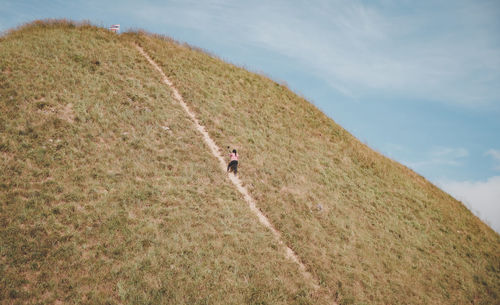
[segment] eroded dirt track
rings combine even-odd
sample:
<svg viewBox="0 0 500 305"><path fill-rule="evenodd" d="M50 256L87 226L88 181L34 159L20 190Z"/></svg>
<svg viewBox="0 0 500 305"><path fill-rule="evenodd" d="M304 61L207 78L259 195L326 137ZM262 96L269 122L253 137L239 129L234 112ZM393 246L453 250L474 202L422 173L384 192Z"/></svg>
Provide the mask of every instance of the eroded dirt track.
<svg viewBox="0 0 500 305"><path fill-rule="evenodd" d="M299 269L304 277L312 286L316 291L320 288L318 279L315 278L307 269L295 252L287 245L283 241L281 237L281 233L277 230L257 206L255 201L250 195L247 189L239 178L233 174L229 174L228 176L230 180L241 194L242 194L250 209L258 218L261 224L270 230L285 252L286 257L294 262L298 265ZM174 98L182 107L192 120L196 128L202 135L204 140L214 157L218 159L222 170L226 173L226 163L222 155L220 149L209 135L205 128L199 121L194 113L189 108L178 91L173 84L167 77L159 65L151 59L151 57L140 46L135 45L138 50L161 75L164 83L169 86L173 93ZM331 304L337 304L333 300Z"/></svg>

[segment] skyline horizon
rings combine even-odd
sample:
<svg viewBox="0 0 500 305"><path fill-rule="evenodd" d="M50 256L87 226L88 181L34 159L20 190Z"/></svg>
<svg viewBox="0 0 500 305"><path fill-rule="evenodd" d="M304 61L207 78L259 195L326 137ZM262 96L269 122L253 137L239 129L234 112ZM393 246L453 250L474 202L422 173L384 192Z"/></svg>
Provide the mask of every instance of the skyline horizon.
<svg viewBox="0 0 500 305"><path fill-rule="evenodd" d="M500 94L496 84L500 79L500 40L496 34L500 28L500 10L494 10L498 5L491 1L472 3L467 1L449 2L435 7L429 1L416 4L374 3L337 1L333 4L317 0L317 8L300 4L288 5L280 1L271 4L261 3L250 7L244 3L219 1L186 2L174 1L162 3L153 0L140 5L129 1L101 4L94 1L67 3L56 1L46 6L30 1L18 1L4 6L0 11L0 32L29 21L63 15L72 20L86 20L103 27L120 23L122 31L138 28L170 37L182 43L187 43L252 72L264 74L275 81L287 84L291 90L302 96L369 147L410 168L459 200L496 231L500 232L500 144L498 137L500 130ZM429 21L429 16L440 17Z"/></svg>

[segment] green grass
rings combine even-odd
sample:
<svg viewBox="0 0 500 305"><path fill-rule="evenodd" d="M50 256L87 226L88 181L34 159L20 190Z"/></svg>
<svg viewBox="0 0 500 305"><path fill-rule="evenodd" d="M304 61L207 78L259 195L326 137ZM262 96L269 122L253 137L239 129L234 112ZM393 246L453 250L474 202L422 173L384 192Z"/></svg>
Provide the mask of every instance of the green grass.
<svg viewBox="0 0 500 305"><path fill-rule="evenodd" d="M0 43L1 86L0 91L0 203L0 302L7 304L48 304L56 302L90 304L304 304L325 303L326 297L318 294L305 282L294 263L287 260L269 231L261 226L222 172L188 118L147 62L127 40L104 29L58 21L30 25L8 34ZM168 126L170 131L163 130L161 126Z"/></svg>
<svg viewBox="0 0 500 305"><path fill-rule="evenodd" d="M5 304L70 303L95 304L326 304L332 295L341 304L496 304L500 303L500 237L464 207L464 206L409 169L371 150L302 98L274 81L221 61L198 50L155 35L132 33L117 35L89 25L60 21L45 21L28 25L0 37L0 302ZM240 151L240 178L287 243L320 281L321 289L315 293L267 230L261 226L227 178L185 114L159 76L133 46L134 41L140 44L164 70L220 147L234 146Z"/></svg>

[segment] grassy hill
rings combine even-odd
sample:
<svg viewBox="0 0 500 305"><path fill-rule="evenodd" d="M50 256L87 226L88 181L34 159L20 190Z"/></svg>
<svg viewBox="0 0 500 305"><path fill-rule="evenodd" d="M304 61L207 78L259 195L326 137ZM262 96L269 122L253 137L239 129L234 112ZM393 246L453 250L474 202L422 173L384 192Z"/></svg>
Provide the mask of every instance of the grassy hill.
<svg viewBox="0 0 500 305"><path fill-rule="evenodd" d="M114 34L104 29L62 21L36 22L10 32L0 39L0 293L1 303L176 304L328 304L333 296L340 304L500 304L500 237L461 204L414 172L368 148L305 100L279 84L164 37L143 33ZM281 233L284 242L296 252L311 274L320 280L320 290L315 290L286 256L270 232L261 225L222 171L188 118L158 74L133 46L137 42L164 70L219 147L235 146L241 154L240 177L259 206Z"/></svg>

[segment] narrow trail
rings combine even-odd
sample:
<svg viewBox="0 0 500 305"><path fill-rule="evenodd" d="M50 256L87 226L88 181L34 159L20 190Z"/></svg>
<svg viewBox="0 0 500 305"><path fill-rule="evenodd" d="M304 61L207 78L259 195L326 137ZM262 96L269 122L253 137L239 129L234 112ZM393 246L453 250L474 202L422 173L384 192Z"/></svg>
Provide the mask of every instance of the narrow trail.
<svg viewBox="0 0 500 305"><path fill-rule="evenodd" d="M250 195L247 189L238 177L232 174L227 175L231 181L236 187L238 191L242 194L250 209L258 218L261 224L270 230L279 244L284 248L286 257L294 262L298 265L300 271L304 277L312 286L316 291L320 288L318 280L308 271L295 252L288 246L284 243L281 237L281 233L273 226L269 220L261 211L257 206L255 200ZM208 146L213 154L219 161L222 170L226 173L226 162L220 153L220 149L209 135L205 128L201 124L194 114L189 108L171 81L167 77L162 70L139 45L135 45L138 50L157 71L161 74L163 82L170 87L176 100L182 107L193 121L196 128L202 135L205 142Z"/></svg>

